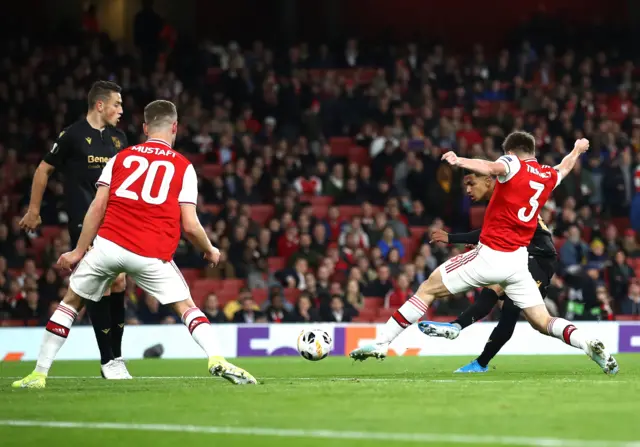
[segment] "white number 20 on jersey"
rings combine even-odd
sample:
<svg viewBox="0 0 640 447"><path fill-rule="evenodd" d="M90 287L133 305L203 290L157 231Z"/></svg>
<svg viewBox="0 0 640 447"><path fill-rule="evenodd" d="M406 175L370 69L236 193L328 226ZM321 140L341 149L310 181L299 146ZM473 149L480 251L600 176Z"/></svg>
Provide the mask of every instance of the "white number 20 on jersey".
<svg viewBox="0 0 640 447"><path fill-rule="evenodd" d="M538 199L544 190L544 185L540 183L534 181L530 181L529 185L534 191L534 195L530 198L529 203L531 208L527 213L527 207L523 207L519 209L518 214L519 219L524 222L528 222L532 220L539 206Z"/></svg>
<svg viewBox="0 0 640 447"><path fill-rule="evenodd" d="M161 160L157 160L150 163L146 158L134 155L130 155L124 159L123 164L124 168L131 168L132 164L136 163L137 167L123 182L119 188L115 191L116 196L138 201L141 198L144 202L155 205L159 205L163 203L167 200L171 182L175 172L175 168L173 164L168 161ZM151 190L160 167L164 167L164 172L159 190L156 197L151 197ZM128 189L135 182L145 174L145 178L139 198L137 193Z"/></svg>

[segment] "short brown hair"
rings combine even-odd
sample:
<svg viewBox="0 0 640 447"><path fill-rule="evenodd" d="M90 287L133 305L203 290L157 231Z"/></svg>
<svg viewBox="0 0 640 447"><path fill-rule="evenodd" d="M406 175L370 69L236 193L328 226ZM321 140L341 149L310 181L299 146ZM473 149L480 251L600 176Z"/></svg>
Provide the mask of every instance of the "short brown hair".
<svg viewBox="0 0 640 447"><path fill-rule="evenodd" d="M100 80L93 83L93 84L88 94L88 105L90 110L95 106L98 101L106 102L110 97L111 93L121 93L122 89L119 85L113 82L109 81L104 81Z"/></svg>
<svg viewBox="0 0 640 447"><path fill-rule="evenodd" d="M508 135L503 143L502 148L505 153L510 152L519 153L525 155L531 155L535 156L536 149L535 148L535 139L532 134L524 131L515 131Z"/></svg>
<svg viewBox="0 0 640 447"><path fill-rule="evenodd" d="M156 127L167 126L177 121L177 111L176 107L172 102L164 100L155 100L147 105L144 110L144 119L147 126L152 128Z"/></svg>

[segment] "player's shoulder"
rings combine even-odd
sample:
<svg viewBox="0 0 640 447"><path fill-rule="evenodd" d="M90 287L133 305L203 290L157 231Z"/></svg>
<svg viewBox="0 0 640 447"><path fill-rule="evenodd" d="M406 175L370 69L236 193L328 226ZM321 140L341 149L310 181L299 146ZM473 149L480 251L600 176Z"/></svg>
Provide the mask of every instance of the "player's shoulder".
<svg viewBox="0 0 640 447"><path fill-rule="evenodd" d="M58 135L58 140L63 138L67 139L79 136L81 133L84 137L85 132L87 128L86 123L87 125L86 119L81 119L69 125L62 130Z"/></svg>

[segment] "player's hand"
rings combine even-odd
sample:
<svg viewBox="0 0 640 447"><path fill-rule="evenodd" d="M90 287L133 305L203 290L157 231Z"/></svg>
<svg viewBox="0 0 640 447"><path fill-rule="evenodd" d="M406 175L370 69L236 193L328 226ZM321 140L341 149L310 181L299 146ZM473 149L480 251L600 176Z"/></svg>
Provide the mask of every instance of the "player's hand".
<svg viewBox="0 0 640 447"><path fill-rule="evenodd" d="M441 229L434 229L431 233L431 238L430 243L434 243L441 242L448 243L449 241L448 233Z"/></svg>
<svg viewBox="0 0 640 447"><path fill-rule="evenodd" d="M453 151L449 151L443 155L441 159L447 161L450 165L454 166L458 166L459 165L459 161L458 157Z"/></svg>
<svg viewBox="0 0 640 447"><path fill-rule="evenodd" d="M31 210L28 210L24 217L19 221L20 228L26 231L36 231L37 227L41 225L42 221L40 214Z"/></svg>
<svg viewBox="0 0 640 447"><path fill-rule="evenodd" d="M581 154L585 153L589 148L589 140L585 138L582 138L575 141L574 150L576 150Z"/></svg>
<svg viewBox="0 0 640 447"><path fill-rule="evenodd" d="M214 247L210 247L212 248L208 251L204 253L204 259L214 266L217 266L220 260L220 250Z"/></svg>
<svg viewBox="0 0 640 447"><path fill-rule="evenodd" d="M76 250L72 250L74 251L63 253L58 260L57 264L64 269L68 270L72 270L73 266L77 264L82 258L84 254Z"/></svg>

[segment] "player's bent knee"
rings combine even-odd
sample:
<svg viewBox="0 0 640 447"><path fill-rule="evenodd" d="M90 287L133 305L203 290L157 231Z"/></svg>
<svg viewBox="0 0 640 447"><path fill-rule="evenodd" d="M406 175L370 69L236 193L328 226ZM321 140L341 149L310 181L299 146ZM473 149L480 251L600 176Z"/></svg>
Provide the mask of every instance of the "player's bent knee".
<svg viewBox="0 0 640 447"><path fill-rule="evenodd" d="M432 272L428 279L421 284L415 295L423 301L427 305L431 305L434 299L446 296L450 294L443 282L439 269Z"/></svg>
<svg viewBox="0 0 640 447"><path fill-rule="evenodd" d="M545 334L547 333L547 328L549 321L551 318L545 306L546 305L538 305L523 309L523 313L533 328L542 333Z"/></svg>
<svg viewBox="0 0 640 447"><path fill-rule="evenodd" d="M68 288L67 292L62 301L67 305L73 308L79 312L84 306L84 299L76 293L70 288Z"/></svg>
<svg viewBox="0 0 640 447"><path fill-rule="evenodd" d="M193 300L190 298L185 300L184 300L173 303L171 305L172 308L177 315L182 316L185 312L191 308L197 307Z"/></svg>

